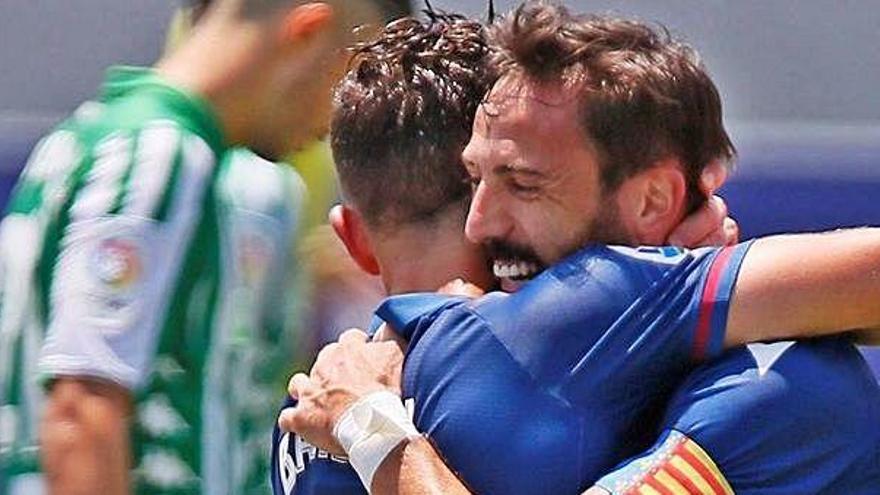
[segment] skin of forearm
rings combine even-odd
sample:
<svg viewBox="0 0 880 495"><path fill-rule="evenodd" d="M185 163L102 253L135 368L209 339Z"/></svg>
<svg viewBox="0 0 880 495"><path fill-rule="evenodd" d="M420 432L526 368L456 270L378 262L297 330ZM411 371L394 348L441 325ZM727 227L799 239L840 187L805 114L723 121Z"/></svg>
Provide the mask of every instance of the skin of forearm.
<svg viewBox="0 0 880 495"><path fill-rule="evenodd" d="M867 228L838 231L829 233L776 236L758 240L744 259L731 303L725 346L731 346L755 341L818 336L839 333L849 330L880 327L880 228Z"/></svg>
<svg viewBox="0 0 880 495"><path fill-rule="evenodd" d="M116 386L88 380L64 378L57 381L51 389L40 432L43 461L50 494L55 495L124 495L129 493L129 441L128 422L131 407L128 394Z"/></svg>
<svg viewBox="0 0 880 495"><path fill-rule="evenodd" d="M449 469L429 441L424 438L418 438L403 443L393 450L381 464L373 479L372 490L373 495L462 495L471 493L458 477Z"/></svg>

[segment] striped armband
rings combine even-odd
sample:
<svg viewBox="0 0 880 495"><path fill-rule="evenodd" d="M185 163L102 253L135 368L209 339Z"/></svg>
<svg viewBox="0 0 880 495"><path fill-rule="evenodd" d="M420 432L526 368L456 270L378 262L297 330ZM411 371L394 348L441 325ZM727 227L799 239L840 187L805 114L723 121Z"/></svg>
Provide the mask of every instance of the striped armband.
<svg viewBox="0 0 880 495"><path fill-rule="evenodd" d="M597 484L612 495L734 495L733 490L711 457L694 441L678 431L671 431L649 454L629 461L601 479Z"/></svg>

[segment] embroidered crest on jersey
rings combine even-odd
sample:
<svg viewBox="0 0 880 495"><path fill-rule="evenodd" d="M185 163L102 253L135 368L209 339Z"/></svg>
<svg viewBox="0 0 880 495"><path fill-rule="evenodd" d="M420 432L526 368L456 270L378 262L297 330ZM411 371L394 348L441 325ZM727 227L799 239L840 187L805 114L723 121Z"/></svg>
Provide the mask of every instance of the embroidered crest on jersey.
<svg viewBox="0 0 880 495"><path fill-rule="evenodd" d="M123 309L131 303L137 295L144 269L144 241L135 237L117 236L103 239L96 242L88 259L89 272L93 278L92 290L92 297L104 310L112 312Z"/></svg>

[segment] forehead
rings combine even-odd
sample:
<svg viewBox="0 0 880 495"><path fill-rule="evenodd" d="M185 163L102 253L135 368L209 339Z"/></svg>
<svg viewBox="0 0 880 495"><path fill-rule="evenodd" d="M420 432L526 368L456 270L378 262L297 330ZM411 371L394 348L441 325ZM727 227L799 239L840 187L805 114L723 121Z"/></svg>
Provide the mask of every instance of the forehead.
<svg viewBox="0 0 880 495"><path fill-rule="evenodd" d="M516 76L508 76L498 81L479 108L474 125L474 133L491 140L512 140L523 146L535 145L554 146L570 141L584 142L582 128L579 122L579 107L576 88L567 85L535 82Z"/></svg>

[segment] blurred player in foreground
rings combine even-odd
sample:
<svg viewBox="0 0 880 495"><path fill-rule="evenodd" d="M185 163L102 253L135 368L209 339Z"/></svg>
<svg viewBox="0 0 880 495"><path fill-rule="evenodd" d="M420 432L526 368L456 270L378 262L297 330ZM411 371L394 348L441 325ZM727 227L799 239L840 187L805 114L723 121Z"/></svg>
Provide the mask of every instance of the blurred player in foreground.
<svg viewBox="0 0 880 495"><path fill-rule="evenodd" d="M283 200L297 188L265 163L240 162L226 151L235 146L246 146L272 159L323 136L327 127L330 88L343 72L354 27L381 20L380 8L374 1L217 0L185 43L151 69L119 68L110 71L99 102L88 102L38 145L20 181L2 229L2 314L0 320L2 435L0 442L0 492L31 493L41 485L37 472L41 461L51 493L151 493L240 493L246 467L237 441L241 403L256 408L259 396L248 375L257 367L248 330L270 331L271 322L258 317L249 306L282 272L268 261L285 258L270 251L285 241L291 219L281 212ZM49 390L41 426L42 400L36 372L38 356L40 372Z"/></svg>
<svg viewBox="0 0 880 495"><path fill-rule="evenodd" d="M720 493L761 491L870 493L878 482L880 392L852 345L838 339L735 350L692 375L669 406L665 419L659 409L693 362L719 356L722 348L757 339L880 326L880 284L874 274L880 254L880 234L875 230L771 238L720 250L577 248L593 242L662 243L695 195L695 179L706 165L733 155L721 124L720 99L691 51L639 24L612 18L574 18L562 9L531 2L494 30L502 76L481 108L464 159L476 187L467 223L468 238L486 245L506 286L535 277L513 295L494 293L474 301L431 295L393 297L377 313L411 341L400 383L401 355L391 343L366 343L366 335L353 330L322 352L310 376L295 375L290 388L301 404L282 414L281 423L334 454L347 453L364 484L379 493L467 492L418 430L435 443L449 465L478 493L572 493L589 487L622 460L657 438L657 446L601 481L598 493ZM414 231L398 244L378 228L375 218L403 221L383 210L380 194L359 182L348 188L343 156L351 156L363 170L394 166L403 146L366 140L370 153L337 156L352 218L364 217L362 229L345 229L353 223L335 221L354 256L368 271L392 270L408 252L422 259L431 252L420 248ZM296 438L282 437L274 464L276 491L341 492L343 464ZM378 93L350 119L364 126L334 123L334 150L357 138L343 130L369 129L370 115L393 115L399 125L416 105L385 113L378 88L393 88L394 70L365 56L339 89L343 115L361 100L345 96L360 84ZM416 65L402 68L420 103L432 101L423 88L461 88L464 80L451 52L442 57L455 70L448 80ZM403 156L426 166L430 145ZM407 131L434 146L430 129L415 126ZM401 385L404 396L413 399L414 425L398 397ZM426 122L423 115L417 122L448 130L452 122ZM814 438L797 437L805 428L820 433ZM429 177L412 171L404 177Z"/></svg>

